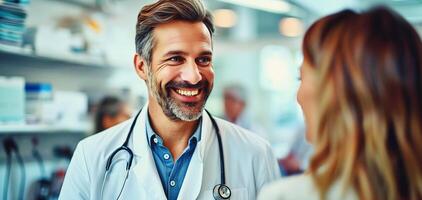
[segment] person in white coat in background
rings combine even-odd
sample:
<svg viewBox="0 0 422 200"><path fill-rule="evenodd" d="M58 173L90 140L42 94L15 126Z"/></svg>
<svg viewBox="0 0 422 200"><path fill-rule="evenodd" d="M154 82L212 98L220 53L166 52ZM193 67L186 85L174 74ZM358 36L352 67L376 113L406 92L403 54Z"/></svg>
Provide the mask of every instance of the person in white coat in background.
<svg viewBox="0 0 422 200"><path fill-rule="evenodd" d="M135 117L120 124L83 140L78 144L66 175L59 199L63 200L90 199L167 199L171 200L218 199L255 199L263 185L278 178L279 172L276 161L268 142L242 128L223 120L213 117L204 108L207 99L213 87L214 75L212 63L212 35L214 31L211 15L204 7L200 0L161 0L143 7L139 13L136 28L136 53L134 57L135 69L139 77L146 82L149 94L148 102Z"/></svg>
<svg viewBox="0 0 422 200"><path fill-rule="evenodd" d="M253 120L249 113L247 108L248 104L247 91L242 85L234 83L224 87L223 96L224 111L224 115L222 118L237 125L250 131L258 135L264 139L268 141L270 137L266 133L262 126L258 122Z"/></svg>

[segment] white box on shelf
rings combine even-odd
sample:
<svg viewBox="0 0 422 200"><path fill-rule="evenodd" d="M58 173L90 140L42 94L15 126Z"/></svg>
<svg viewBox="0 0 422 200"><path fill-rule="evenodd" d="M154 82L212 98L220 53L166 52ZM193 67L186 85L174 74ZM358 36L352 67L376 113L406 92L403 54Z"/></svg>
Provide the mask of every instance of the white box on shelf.
<svg viewBox="0 0 422 200"><path fill-rule="evenodd" d="M54 124L57 119L57 113L53 104L53 94L52 85L49 83L28 83L25 85L26 99L26 122L29 124Z"/></svg>
<svg viewBox="0 0 422 200"><path fill-rule="evenodd" d="M25 81L23 77L4 77L0 76L0 123L16 123L20 124L25 122L25 88L24 90Z"/></svg>
<svg viewBox="0 0 422 200"><path fill-rule="evenodd" d="M65 91L54 91L54 104L58 112L58 120L57 124L63 126L69 127L78 126L85 123L88 110L88 100L87 95L81 92Z"/></svg>

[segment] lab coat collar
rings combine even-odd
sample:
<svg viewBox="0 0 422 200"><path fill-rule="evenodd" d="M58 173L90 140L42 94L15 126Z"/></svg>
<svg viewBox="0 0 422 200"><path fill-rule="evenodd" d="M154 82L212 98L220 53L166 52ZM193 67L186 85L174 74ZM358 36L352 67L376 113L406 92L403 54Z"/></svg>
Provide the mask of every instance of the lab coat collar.
<svg viewBox="0 0 422 200"><path fill-rule="evenodd" d="M155 132L152 128L149 115L146 112L145 115L145 121L147 141L150 148L152 145L152 137L156 137L161 145L162 144L163 144L162 138L157 134ZM202 118L200 118L199 121L199 126L201 126L201 127L196 127L193 134L189 139L188 144L188 146L192 145L192 141L195 139L196 141L200 141L201 140L202 125Z"/></svg>
<svg viewBox="0 0 422 200"><path fill-rule="evenodd" d="M147 188L149 193L157 195L157 199L166 199L164 191L153 158L152 153L149 147L146 134L146 127L145 125L148 107L148 103L146 103L141 112L137 120L133 131L132 148L134 153L138 159L134 166L133 170L137 177L140 184ZM193 155L183 182L183 184L179 193L178 199L196 199L198 196L202 185L203 169L203 161L206 153L215 139L215 136L210 118L204 110L202 113L202 130L201 139Z"/></svg>
<svg viewBox="0 0 422 200"><path fill-rule="evenodd" d="M132 139L134 154L141 157L147 155L151 153L148 143L146 133L146 119L148 107L148 101L143 108L138 118L132 134L134 139ZM215 138L215 134L213 133L214 129L212 125L211 120L208 114L204 111L202 112L201 135L201 139L197 147L199 147L199 158L202 162L206 152L208 152L208 149Z"/></svg>
<svg viewBox="0 0 422 200"><path fill-rule="evenodd" d="M148 144L146 135L145 130L146 130L145 123L145 118L147 110L147 103L142 109L136 122L134 129L132 133L133 137L132 142L132 148L135 155L135 164L132 169L137 178L138 184L140 184L142 188L145 188L145 191L154 199L166 199L166 198L153 158L151 151Z"/></svg>

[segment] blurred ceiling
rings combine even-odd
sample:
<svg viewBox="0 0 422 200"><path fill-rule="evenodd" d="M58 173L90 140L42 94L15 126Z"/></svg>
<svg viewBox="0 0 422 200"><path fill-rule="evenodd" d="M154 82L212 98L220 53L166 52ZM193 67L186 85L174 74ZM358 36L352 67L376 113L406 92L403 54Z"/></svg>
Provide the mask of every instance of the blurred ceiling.
<svg viewBox="0 0 422 200"><path fill-rule="evenodd" d="M377 5L385 5L397 11L412 23L422 29L422 0L203 0L207 8L214 13L214 18L219 17L217 27L217 39L227 39L231 41L242 41L259 40L263 38L271 38L275 39L300 37L305 29L315 20L322 16L347 8L359 11ZM135 15L143 5L157 1L155 0L53 0L48 1L59 1L80 4L98 8L122 16L128 16L121 19L133 19ZM122 20L123 23L128 20ZM130 20L130 24L134 23ZM295 29L297 33L294 33ZM290 21L283 20L287 19Z"/></svg>
<svg viewBox="0 0 422 200"><path fill-rule="evenodd" d="M237 7L245 7L253 9L278 15L292 16L303 19L311 18L315 18L335 12L342 9L349 8L359 10L363 10L375 5L386 5L397 11L407 19L413 23L422 23L422 0L340 0L342 1L336 0L203 0L211 10L224 7L234 8ZM140 4L145 5L153 2L157 0L74 0L54 0L82 5L88 7L98 7L106 10L119 5L124 4L128 5L127 3L139 5ZM133 6L129 6L129 8L133 8Z"/></svg>
<svg viewBox="0 0 422 200"><path fill-rule="evenodd" d="M401 14L409 21L417 26L422 27L422 0L333 0L206 0L207 6L210 10L225 9L231 9L237 14L237 21L232 28L220 28L220 33L225 37L232 34L232 39L238 39L243 37L238 32L247 32L252 33L248 36L244 37L245 40L260 37L280 37L280 33L284 37L293 37L282 30L283 19L294 17L298 19L304 28L298 28L303 30L315 20L322 16L339 11L346 8L358 11L365 10L373 6L382 5L389 7ZM302 34L296 34L297 37Z"/></svg>
<svg viewBox="0 0 422 200"><path fill-rule="evenodd" d="M319 16L326 15L337 11L342 9L349 8L359 10L363 10L376 5L385 5L395 10L405 17L409 21L416 24L422 23L422 0L344 0L340 1L336 0L290 0L289 2L299 5L313 13Z"/></svg>

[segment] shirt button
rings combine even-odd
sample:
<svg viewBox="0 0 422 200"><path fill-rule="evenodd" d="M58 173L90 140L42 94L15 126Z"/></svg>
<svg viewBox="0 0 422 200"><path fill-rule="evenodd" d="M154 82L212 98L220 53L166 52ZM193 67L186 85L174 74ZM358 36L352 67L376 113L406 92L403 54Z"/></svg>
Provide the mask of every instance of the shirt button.
<svg viewBox="0 0 422 200"><path fill-rule="evenodd" d="M174 187L176 184L176 182L174 181L170 181L170 186Z"/></svg>
<svg viewBox="0 0 422 200"><path fill-rule="evenodd" d="M158 139L156 137L155 139L154 137L153 142L157 144L158 143Z"/></svg>
<svg viewBox="0 0 422 200"><path fill-rule="evenodd" d="M167 160L170 158L169 153L168 155L167 153L163 155L164 159Z"/></svg>

